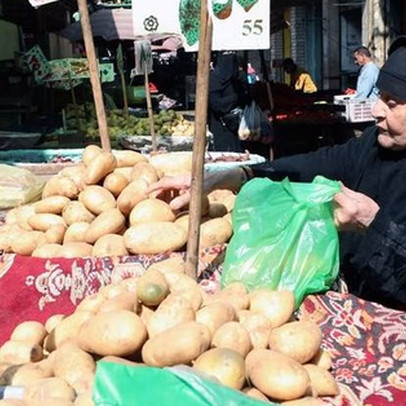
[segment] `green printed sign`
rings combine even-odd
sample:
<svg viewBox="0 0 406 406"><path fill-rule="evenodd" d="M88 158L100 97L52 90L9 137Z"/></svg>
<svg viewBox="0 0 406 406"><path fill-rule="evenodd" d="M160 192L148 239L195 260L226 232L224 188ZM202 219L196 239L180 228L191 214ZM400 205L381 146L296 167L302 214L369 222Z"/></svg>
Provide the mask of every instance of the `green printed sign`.
<svg viewBox="0 0 406 406"><path fill-rule="evenodd" d="M44 81L49 75L51 71L51 67L48 61L39 45L36 45L24 54L24 59L27 65L33 74L35 82L39 84L43 83Z"/></svg>
<svg viewBox="0 0 406 406"><path fill-rule="evenodd" d="M66 81L73 80L86 79L90 77L89 71L88 62L86 58L66 58L62 59L53 60L49 61L50 68L50 75L44 80L48 82L57 81Z"/></svg>
<svg viewBox="0 0 406 406"><path fill-rule="evenodd" d="M114 67L113 63L101 63L99 66L100 73L100 77L102 82L113 82L115 78L115 74Z"/></svg>
<svg viewBox="0 0 406 406"><path fill-rule="evenodd" d="M73 87L75 87L82 83L84 79L90 79L90 74L88 60L85 58L63 58L65 59L52 60L48 62L51 71L43 81L47 83L52 83L53 88L59 88L69 90ZM110 82L114 81L114 65L111 63L103 63L99 65L100 77L102 82Z"/></svg>

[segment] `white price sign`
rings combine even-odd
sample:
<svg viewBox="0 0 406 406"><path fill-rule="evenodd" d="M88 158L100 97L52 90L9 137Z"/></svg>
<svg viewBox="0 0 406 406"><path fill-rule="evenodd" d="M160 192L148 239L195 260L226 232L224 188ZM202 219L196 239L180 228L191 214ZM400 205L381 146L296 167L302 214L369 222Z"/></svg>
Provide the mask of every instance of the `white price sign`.
<svg viewBox="0 0 406 406"><path fill-rule="evenodd" d="M212 50L233 50L268 49L270 45L270 0L207 0L209 12L212 16L213 26L213 35ZM150 0L146 1L140 0L133 0L132 4L134 28L136 35L146 35L156 33L162 33L181 34L184 46L187 51L196 51L198 47L200 16L200 0Z"/></svg>
<svg viewBox="0 0 406 406"><path fill-rule="evenodd" d="M37 8L44 5L58 1L56 0L29 0L30 4L34 7Z"/></svg>

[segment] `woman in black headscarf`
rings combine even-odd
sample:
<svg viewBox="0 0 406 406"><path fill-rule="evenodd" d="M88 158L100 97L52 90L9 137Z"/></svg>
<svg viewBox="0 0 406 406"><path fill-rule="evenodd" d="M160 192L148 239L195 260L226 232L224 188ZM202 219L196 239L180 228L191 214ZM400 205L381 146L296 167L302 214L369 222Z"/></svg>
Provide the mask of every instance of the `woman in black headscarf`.
<svg viewBox="0 0 406 406"><path fill-rule="evenodd" d="M232 53L223 53L218 55L214 69L210 72L209 95L209 117L208 121L209 129L213 135L213 142L209 149L216 151L224 151L243 152L243 148L238 137L238 130L240 114L247 102L247 85L243 76L243 72L239 70L237 56Z"/></svg>

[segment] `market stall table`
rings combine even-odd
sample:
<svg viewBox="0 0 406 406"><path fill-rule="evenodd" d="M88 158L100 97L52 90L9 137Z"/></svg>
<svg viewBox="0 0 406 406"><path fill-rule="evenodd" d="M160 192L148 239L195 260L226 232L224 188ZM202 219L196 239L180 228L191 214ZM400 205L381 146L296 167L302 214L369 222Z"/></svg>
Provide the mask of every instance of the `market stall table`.
<svg viewBox="0 0 406 406"><path fill-rule="evenodd" d="M271 87L274 104L270 117L273 125L275 135L272 145L274 158L313 151L321 147L344 143L349 139L356 136L360 123L349 123L344 116L345 106L334 104L333 99L334 94L330 91L307 94L296 91L283 83L271 83ZM251 88L251 93L254 99L265 112L270 108L264 83L257 82Z"/></svg>

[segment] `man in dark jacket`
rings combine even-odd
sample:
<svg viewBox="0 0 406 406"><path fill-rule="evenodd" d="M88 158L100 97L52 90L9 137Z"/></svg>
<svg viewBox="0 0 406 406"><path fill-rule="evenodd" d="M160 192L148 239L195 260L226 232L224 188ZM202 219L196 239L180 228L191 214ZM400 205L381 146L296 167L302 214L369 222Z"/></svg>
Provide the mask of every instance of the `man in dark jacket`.
<svg viewBox="0 0 406 406"><path fill-rule="evenodd" d="M218 187L225 187L237 190L250 176L259 176L279 180L287 176L293 181L310 182L317 175L322 175L328 178L341 181L343 185L342 191L335 196L335 219L340 231L340 253L342 277L347 284L350 292L362 298L396 308L406 308L406 42L402 37L392 45L387 62L381 69L377 83L380 93L380 97L373 109L373 115L376 120L376 125L367 129L361 137L351 140L345 144L321 149L311 153L282 158L269 163L249 168L239 168L222 172L210 172L205 175L204 190L211 190ZM152 188L156 189L171 187L186 189L190 181L185 177L172 180L163 180ZM173 208L181 206L189 199L187 192L171 202Z"/></svg>

